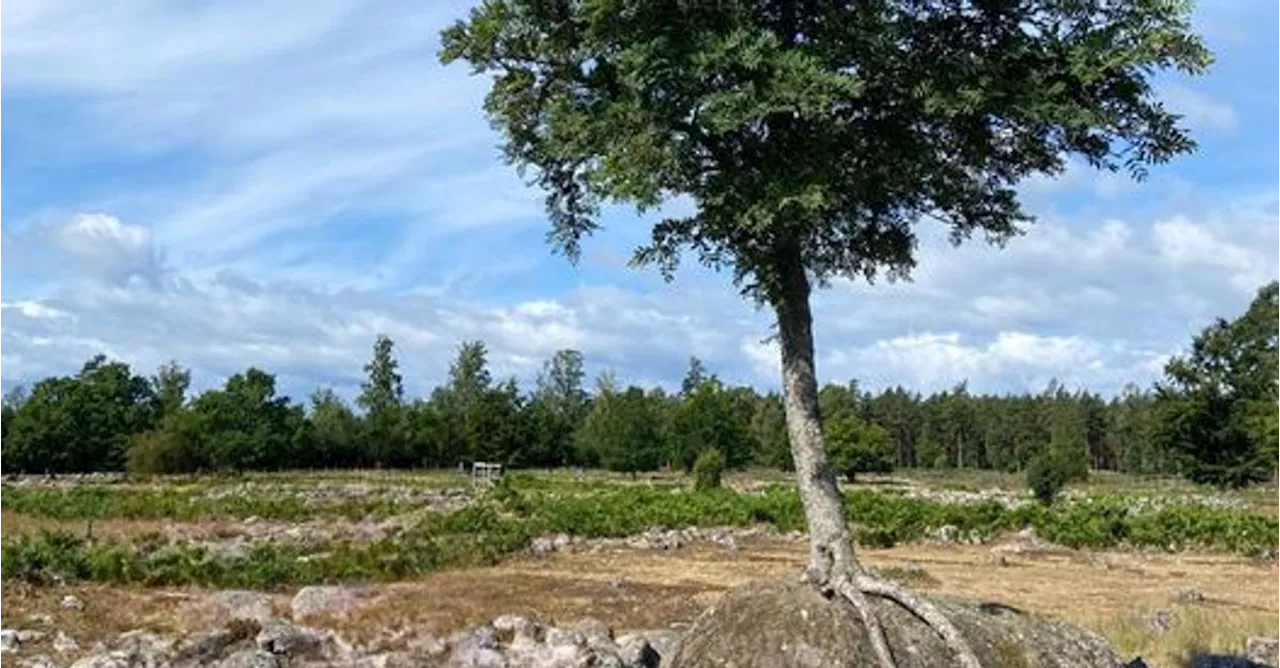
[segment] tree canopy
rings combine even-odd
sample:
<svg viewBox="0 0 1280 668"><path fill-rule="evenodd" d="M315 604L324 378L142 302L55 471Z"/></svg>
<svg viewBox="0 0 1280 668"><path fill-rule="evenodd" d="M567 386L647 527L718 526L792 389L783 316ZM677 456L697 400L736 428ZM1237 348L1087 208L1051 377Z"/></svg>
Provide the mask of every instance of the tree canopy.
<svg viewBox="0 0 1280 668"><path fill-rule="evenodd" d="M1231 321L1220 319L1196 336L1188 354L1171 359L1165 369L1166 380L1158 386L1158 404L1162 419L1158 435L1168 448L1178 453L1188 474L1193 480L1227 486L1241 486L1274 475L1277 457L1277 355L1277 340L1280 330L1276 281L1261 288L1245 313Z"/></svg>
<svg viewBox="0 0 1280 668"><path fill-rule="evenodd" d="M672 272L687 247L709 266L729 268L748 293L767 298L775 291L780 256L793 255L819 280L837 276L905 276L914 264L915 222L928 217L946 224L957 241L979 231L997 242L1015 233L1028 216L1018 203L1014 186L1027 175L1061 173L1072 154L1095 166L1145 176L1145 166L1192 149L1192 141L1157 99L1149 77L1155 69L1204 70L1211 56L1188 26L1188 6L1178 0L1069 0L950 2L907 0L848 3L765 0L680 1L676 0L486 0L443 34L443 61L464 60L494 78L485 109L506 138L505 154L546 190L554 244L573 258L583 236L594 230L602 202L630 202L645 210L681 195L693 200L693 213L663 219L633 259Z"/></svg>

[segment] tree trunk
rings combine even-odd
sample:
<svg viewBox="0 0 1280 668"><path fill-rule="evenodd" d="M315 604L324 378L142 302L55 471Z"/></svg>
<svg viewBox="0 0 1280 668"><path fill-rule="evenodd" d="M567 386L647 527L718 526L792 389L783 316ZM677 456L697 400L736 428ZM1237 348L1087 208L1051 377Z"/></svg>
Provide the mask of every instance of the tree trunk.
<svg viewBox="0 0 1280 668"><path fill-rule="evenodd" d="M880 622L867 597L872 594L894 600L934 628L954 652L957 664L965 668L982 668L972 650L956 628L932 603L914 596L903 588L864 573L854 554L850 531L843 512L843 501L827 456L821 421L815 367L810 298L811 287L798 249L792 248L779 254L777 285L772 298L778 322L786 419L798 486L810 534L810 562L806 579L824 589L845 597L858 613L865 627L868 640L881 668L893 668L897 665Z"/></svg>
<svg viewBox="0 0 1280 668"><path fill-rule="evenodd" d="M843 503L826 451L819 407L812 330L812 316L809 303L811 288L799 256L795 251L779 261L779 286L772 303L777 314L786 420L798 487L803 504L810 536L810 575L818 582L826 582L834 575L861 572L851 545L851 535L843 513Z"/></svg>

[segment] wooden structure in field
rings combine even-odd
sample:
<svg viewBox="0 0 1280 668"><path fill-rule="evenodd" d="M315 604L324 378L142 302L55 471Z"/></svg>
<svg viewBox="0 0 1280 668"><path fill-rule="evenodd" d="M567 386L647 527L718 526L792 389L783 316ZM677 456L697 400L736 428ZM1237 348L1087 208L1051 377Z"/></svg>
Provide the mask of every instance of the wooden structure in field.
<svg viewBox="0 0 1280 668"><path fill-rule="evenodd" d="M472 485L492 485L502 478L504 473L504 465L497 463L475 462L472 466Z"/></svg>

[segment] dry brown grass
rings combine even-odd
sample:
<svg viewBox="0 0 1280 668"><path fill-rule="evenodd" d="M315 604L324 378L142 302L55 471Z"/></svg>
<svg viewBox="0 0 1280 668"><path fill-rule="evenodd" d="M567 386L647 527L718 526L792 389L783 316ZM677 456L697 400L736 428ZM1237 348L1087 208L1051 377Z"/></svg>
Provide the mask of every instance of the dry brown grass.
<svg viewBox="0 0 1280 668"><path fill-rule="evenodd" d="M82 536L90 534L98 538L129 539L152 533L173 533L193 539L203 539L229 536L241 533L240 522L233 519L203 520L196 522L181 522L170 520L129 519L121 518L87 520L63 520L39 517L12 511L0 511L0 534L5 537L33 535L45 531L63 531Z"/></svg>
<svg viewBox="0 0 1280 668"><path fill-rule="evenodd" d="M892 576L908 574L911 587L995 601L1088 626L1106 634L1126 656L1141 654L1154 666L1175 667L1192 651L1239 651L1248 635L1275 634L1278 616L1277 565L1221 555L1180 554L1092 553L1057 550L1036 554L993 555L989 547L916 545L860 552L865 563ZM685 624L728 588L755 579L795 577L806 556L804 544L760 539L735 552L703 544L669 552L622 550L515 559L495 567L436 573L418 580L379 586L372 603L349 618L331 623L357 639L368 640L392 628L412 627L446 633L508 612L564 622L584 617L597 617L617 629L650 629ZM83 645L140 626L165 630L196 627L208 622L198 612L199 590L86 585L40 590L7 583L2 590L6 625L33 612L49 613ZM1154 610L1172 610L1179 621L1163 634L1143 627L1142 617ZM1174 604L1175 593L1188 586L1197 588L1206 599L1195 606ZM73 593L89 605L84 612L63 611L57 603L65 593ZM281 594L278 603L284 608L288 594Z"/></svg>

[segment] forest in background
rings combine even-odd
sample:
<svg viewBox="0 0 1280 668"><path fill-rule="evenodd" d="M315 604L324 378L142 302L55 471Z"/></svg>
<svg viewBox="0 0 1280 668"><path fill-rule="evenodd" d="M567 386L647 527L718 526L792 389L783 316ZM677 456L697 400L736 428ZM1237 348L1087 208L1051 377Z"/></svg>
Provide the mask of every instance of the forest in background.
<svg viewBox="0 0 1280 668"><path fill-rule="evenodd" d="M366 467L451 467L467 461L503 462L510 467L601 467L628 473L672 467L690 470L701 452L717 450L728 467L765 466L789 469L790 453L781 396L725 384L693 357L678 393L626 385L607 372L588 385L581 352L562 349L547 361L533 388L523 392L514 379L492 378L483 341L462 342L445 383L423 398L406 398L391 338L379 336L365 370L367 377L353 407L328 388L315 391L305 404L277 394L273 374L253 367L231 377L220 387L189 398L190 372L176 363L165 364L152 376L138 375L125 363L94 356L76 375L44 379L4 397L0 464L5 472L51 473L126 470L142 473ZM971 393L965 384L928 396L899 387L868 393L853 383L825 385L819 393L824 425L835 464L845 474L905 467L1022 470L1046 456L1078 478L1094 468L1140 474L1180 474L1199 482L1235 487L1275 477L1277 456L1277 283L1262 287L1247 311L1236 319L1215 321L1193 340L1188 351L1168 361L1163 379L1148 389L1130 385L1112 399L1052 382L1040 393L992 395Z"/></svg>

